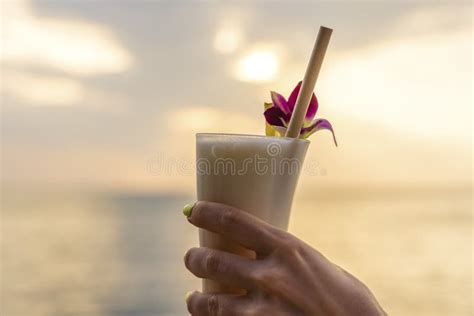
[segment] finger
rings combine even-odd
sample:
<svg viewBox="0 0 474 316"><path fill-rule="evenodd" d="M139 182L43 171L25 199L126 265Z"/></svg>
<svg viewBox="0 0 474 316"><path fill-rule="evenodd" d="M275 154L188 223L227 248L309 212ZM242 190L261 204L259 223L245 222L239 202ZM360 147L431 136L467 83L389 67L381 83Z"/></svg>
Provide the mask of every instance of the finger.
<svg viewBox="0 0 474 316"><path fill-rule="evenodd" d="M247 289L254 288L258 282L257 277L257 271L259 271L259 261L247 258L226 252L202 247L189 249L184 258L187 269L199 278L204 278L214 280L229 286Z"/></svg>
<svg viewBox="0 0 474 316"><path fill-rule="evenodd" d="M190 314L194 316L240 316L245 315L241 312L243 306L247 300L244 296L240 296L219 294L204 294L196 291L187 296L186 300L187 308Z"/></svg>
<svg viewBox="0 0 474 316"><path fill-rule="evenodd" d="M254 250L258 253L266 253L270 252L277 247L279 236L285 232L274 227L252 215L242 210L223 204L203 201L199 201L195 205L189 218L190 222L198 227L223 235L240 244L247 248Z"/></svg>

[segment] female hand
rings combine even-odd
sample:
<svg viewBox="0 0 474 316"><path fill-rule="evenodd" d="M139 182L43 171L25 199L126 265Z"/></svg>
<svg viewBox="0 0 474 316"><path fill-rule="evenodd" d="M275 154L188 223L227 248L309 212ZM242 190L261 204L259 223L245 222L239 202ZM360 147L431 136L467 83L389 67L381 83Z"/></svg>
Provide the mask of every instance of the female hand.
<svg viewBox="0 0 474 316"><path fill-rule="evenodd" d="M327 259L319 252L287 232L280 230L241 210L222 204L207 202L197 202L188 218L189 222L196 226L222 235L256 252L256 260L217 250L202 247L189 249L184 258L187 269L198 277L214 280L223 284L249 290L246 295L206 294L194 292L187 297L186 301L189 312L194 316L217 316L278 315L358 316L386 315L368 288L353 276Z"/></svg>

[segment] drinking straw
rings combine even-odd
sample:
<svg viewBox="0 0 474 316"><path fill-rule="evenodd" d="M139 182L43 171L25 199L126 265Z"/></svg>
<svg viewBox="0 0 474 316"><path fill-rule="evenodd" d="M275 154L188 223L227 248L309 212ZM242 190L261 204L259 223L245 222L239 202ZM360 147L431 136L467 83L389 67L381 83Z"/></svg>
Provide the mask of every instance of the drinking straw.
<svg viewBox="0 0 474 316"><path fill-rule="evenodd" d="M312 95L320 70L330 39L332 33L332 29L322 26L321 26L313 49L311 55L305 74L302 84L288 128L285 137L298 138L302 127L303 123Z"/></svg>

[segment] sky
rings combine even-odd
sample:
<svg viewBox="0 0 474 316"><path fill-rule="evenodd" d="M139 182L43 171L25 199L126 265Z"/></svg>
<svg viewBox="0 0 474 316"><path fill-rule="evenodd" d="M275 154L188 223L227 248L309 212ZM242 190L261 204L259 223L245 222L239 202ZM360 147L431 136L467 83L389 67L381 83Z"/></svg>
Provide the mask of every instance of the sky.
<svg viewBox="0 0 474 316"><path fill-rule="evenodd" d="M302 174L303 187L328 186L467 186L472 180L472 5L468 2L364 2L342 1L333 3L312 1L246 2L71 1L4 1L2 5L1 81L2 127L2 185L9 187L60 187L188 193L194 192L193 169L196 132L223 132L260 134L264 132L263 103L270 101L270 91L277 91L287 96L302 77L320 24L331 27L334 32L315 90L320 104L317 116L327 118L333 123L340 147L334 148L329 132L319 132L312 136L306 163L312 169Z"/></svg>

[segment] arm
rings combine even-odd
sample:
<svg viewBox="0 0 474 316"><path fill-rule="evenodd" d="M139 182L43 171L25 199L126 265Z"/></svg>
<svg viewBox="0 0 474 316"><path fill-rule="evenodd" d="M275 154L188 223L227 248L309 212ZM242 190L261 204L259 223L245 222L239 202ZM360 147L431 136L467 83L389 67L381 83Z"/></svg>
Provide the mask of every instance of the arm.
<svg viewBox="0 0 474 316"><path fill-rule="evenodd" d="M193 293L186 299L189 312L193 315L227 316L238 315L278 315L373 316L386 315L368 288L353 276L327 259L322 254L294 236L274 227L243 211L222 204L207 202L197 202L188 218L191 224L222 235L256 252L258 256L256 260L246 258L217 250L202 247L190 249L185 256L185 265L196 277L212 279L227 285L248 289L248 294L241 296L214 294Z"/></svg>

